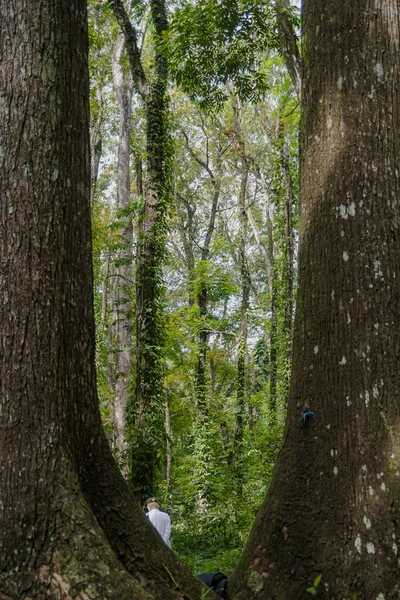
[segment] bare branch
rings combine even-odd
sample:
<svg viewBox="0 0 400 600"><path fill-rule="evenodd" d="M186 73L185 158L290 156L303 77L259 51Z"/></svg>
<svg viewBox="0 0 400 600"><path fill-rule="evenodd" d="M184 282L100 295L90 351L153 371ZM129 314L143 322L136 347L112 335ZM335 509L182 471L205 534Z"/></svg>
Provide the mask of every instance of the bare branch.
<svg viewBox="0 0 400 600"><path fill-rule="evenodd" d="M214 175L208 164L196 154L190 145L188 136L185 130L181 129L185 139L185 144L190 154L195 161L206 170L210 177L213 183L214 183L215 180Z"/></svg>

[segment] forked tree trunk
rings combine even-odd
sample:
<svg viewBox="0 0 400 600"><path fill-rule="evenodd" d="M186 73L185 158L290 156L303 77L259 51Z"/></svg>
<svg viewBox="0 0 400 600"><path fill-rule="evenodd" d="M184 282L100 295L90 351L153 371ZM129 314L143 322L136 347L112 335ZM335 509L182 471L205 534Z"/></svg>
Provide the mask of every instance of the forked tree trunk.
<svg viewBox="0 0 400 600"><path fill-rule="evenodd" d="M85 0L43 0L14 2L0 0L0 13L3 33L0 39L0 200L0 321L1 325L0 396L0 589L3 600L26 598L133 599L198 598L201 594L199 582L184 569L146 521L117 468L101 426L96 389L90 229L90 171L88 121L87 13Z"/></svg>
<svg viewBox="0 0 400 600"><path fill-rule="evenodd" d="M300 600L311 596L305 591L321 573L322 577L316 597L327 600L351 599L394 600L400 597L399 561L400 535L400 381L399 358L400 244L399 165L400 151L399 4L398 0L305 0L303 19L304 80L301 135L299 294L295 324L293 368L285 435L270 489L230 585L234 600ZM305 409L315 414L300 418Z"/></svg>

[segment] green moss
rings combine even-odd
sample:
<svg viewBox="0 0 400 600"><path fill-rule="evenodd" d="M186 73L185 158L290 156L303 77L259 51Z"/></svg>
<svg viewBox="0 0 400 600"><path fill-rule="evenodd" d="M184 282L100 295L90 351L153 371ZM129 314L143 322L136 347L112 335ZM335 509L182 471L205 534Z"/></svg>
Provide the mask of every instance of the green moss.
<svg viewBox="0 0 400 600"><path fill-rule="evenodd" d="M256 571L252 571L249 576L247 582L247 586L252 592L256 593L262 590L264 586L264 582L261 575Z"/></svg>

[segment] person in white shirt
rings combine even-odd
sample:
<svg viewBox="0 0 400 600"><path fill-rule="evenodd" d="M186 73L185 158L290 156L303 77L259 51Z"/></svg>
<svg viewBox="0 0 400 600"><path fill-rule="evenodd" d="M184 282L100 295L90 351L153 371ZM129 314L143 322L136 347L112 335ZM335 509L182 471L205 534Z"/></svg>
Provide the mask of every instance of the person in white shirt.
<svg viewBox="0 0 400 600"><path fill-rule="evenodd" d="M158 532L165 544L169 547L171 547L170 539L171 531L171 520L168 514L159 510L159 505L156 498L152 497L154 498L150 498L146 501L147 507L149 511L147 515L149 520Z"/></svg>

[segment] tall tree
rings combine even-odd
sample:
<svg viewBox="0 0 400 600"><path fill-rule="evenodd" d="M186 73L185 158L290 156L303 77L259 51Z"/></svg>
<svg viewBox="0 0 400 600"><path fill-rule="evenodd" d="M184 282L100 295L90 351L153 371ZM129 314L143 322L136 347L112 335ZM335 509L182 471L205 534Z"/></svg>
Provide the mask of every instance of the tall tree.
<svg viewBox="0 0 400 600"><path fill-rule="evenodd" d="M303 18L303 78L301 138L299 291L295 326L293 368L285 436L270 489L255 524L247 546L230 584L235 599L277 599L296 600L308 596L305 590L322 574L317 596L324 599L363 598L394 600L400 594L398 551L400 540L400 448L399 297L400 234L399 175L400 140L398 134L400 115L399 25L400 9L399 1L354 0L350 3L333 0L305 0Z"/></svg>
<svg viewBox="0 0 400 600"><path fill-rule="evenodd" d="M245 145L241 130L242 124L242 111L239 98L233 94L232 103L234 118L234 129L240 164L240 185L238 197L238 207L240 228L239 233L239 243L238 254L242 292L241 303L241 311L238 341L238 355L237 396L233 449L234 470L236 478L235 482L237 492L240 496L242 491L243 461L243 434L246 398L246 377L249 299L250 295L250 278L246 258L247 234L248 227L247 206L247 190L249 166Z"/></svg>
<svg viewBox="0 0 400 600"><path fill-rule="evenodd" d="M164 415L162 294L162 265L164 257L167 215L169 204L169 176L166 90L168 70L167 59L160 47L161 40L168 27L165 0L151 0L150 5L155 41L154 72L150 78L146 76L138 43L138 33L131 21L122 0L111 0L110 3L125 39L134 85L144 103L146 112L146 179L144 189L144 204L139 217L136 274L136 362L134 403L130 410L129 419L133 426L132 445L132 475L137 497L142 499L154 493L155 476L160 463L158 459L161 449L165 448Z"/></svg>
<svg viewBox="0 0 400 600"><path fill-rule="evenodd" d="M130 214L123 214L129 206L130 200L130 144L132 128L132 97L133 89L131 73L125 73L121 61L124 53L125 45L124 35L120 34L117 39L112 62L114 87L118 104L119 112L118 162L117 171L117 208L119 212L118 216L121 226L115 278L115 296L114 301L116 340L115 368L116 372L114 410L114 427L115 445L118 450L125 474L128 474L126 434L126 408L128 403L130 384L132 372L132 298L133 276L132 272L133 250L133 234L132 219Z"/></svg>
<svg viewBox="0 0 400 600"><path fill-rule="evenodd" d="M145 519L115 464L100 422L96 388L90 230L90 191L89 124L86 2L82 0L44 0L19 2L17 12L15 4L1 0L0 11L3 33L0 39L0 193L2 200L0 207L0 321L1 325L0 386L0 455L0 590L3 598L52 597L144 599L189 598L200 597L201 585L177 561Z"/></svg>
<svg viewBox="0 0 400 600"><path fill-rule="evenodd" d="M184 132L187 149L190 155L197 164L206 172L211 185L211 204L209 218L206 228L206 233L201 245L200 260L204 266L209 259L211 243L215 228L217 211L221 188L222 166L222 158L224 151L215 131L215 124L212 123L213 136L216 146L215 170L211 163L209 152L209 146L210 140L203 126L202 128L206 138L206 159L201 158L190 145L188 135ZM199 332L198 355L196 375L196 397L201 419L206 417L208 411L207 404L206 375L207 356L209 333L206 321L208 312L208 302L207 283L200 267L197 285L196 298L201 324ZM193 261L193 271L190 273L190 250L186 247L186 253L189 271L189 285L194 278L195 263ZM187 202L188 224L190 224L190 212L192 208ZM194 232L189 229L188 233L193 244Z"/></svg>
<svg viewBox="0 0 400 600"><path fill-rule="evenodd" d="M222 159L225 150L222 145L216 129L215 122L211 119L210 123L211 135L208 133L202 116L202 132L205 138L205 156L201 156L191 145L187 133L183 131L187 151L192 159L205 175L203 187L210 190L207 196L209 207L207 207L208 219L204 225L205 233L202 237L199 249L197 262L191 246L195 241L195 233L193 221L196 211L193 200L198 200L197 195L191 202L178 193L178 198L185 206L187 225L185 229L180 215L181 225L180 230L187 264L190 293L189 304L195 299L198 317L198 338L196 344L195 400L198 411L198 418L194 424L195 450L197 461L194 477L198 485L198 504L203 512L207 510L208 496L208 482L207 474L209 470L210 454L209 431L209 395L207 389L207 361L210 334L208 321L209 315L209 278L208 267L213 237L215 230L218 205L220 198L222 178ZM210 145L215 145L215 156L210 156Z"/></svg>

